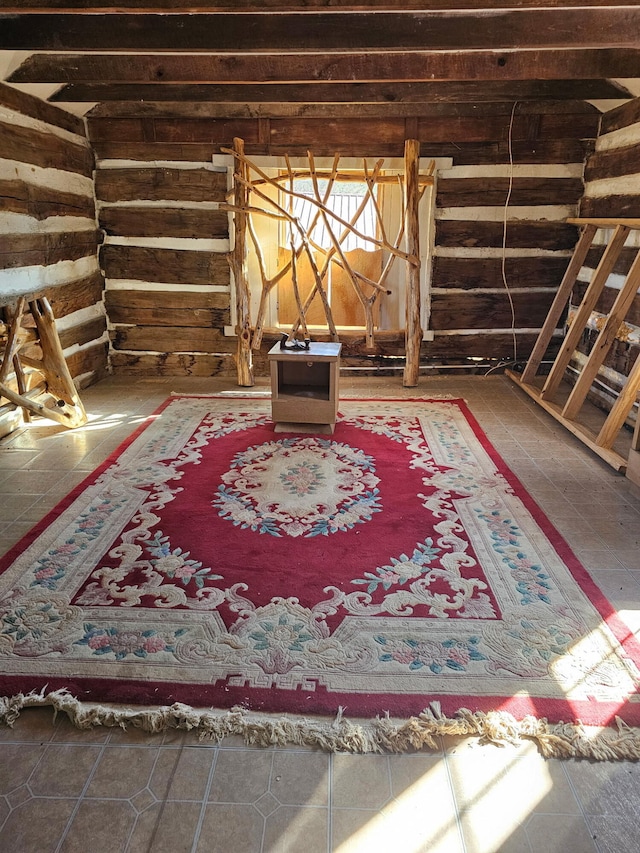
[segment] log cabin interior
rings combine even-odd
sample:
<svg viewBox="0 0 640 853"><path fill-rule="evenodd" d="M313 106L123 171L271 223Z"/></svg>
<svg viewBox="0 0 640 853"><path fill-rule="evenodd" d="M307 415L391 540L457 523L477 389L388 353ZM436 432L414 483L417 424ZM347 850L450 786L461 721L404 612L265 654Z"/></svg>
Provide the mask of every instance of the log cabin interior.
<svg viewBox="0 0 640 853"><path fill-rule="evenodd" d="M640 6L605 0L470 0L410 2L327 0L206 3L155 1L0 0L0 472L3 480L0 550L6 550L59 496L51 479L31 503L10 475L27 421L53 420L52 429L72 437L91 409L112 425L114 438L171 390L258 389L269 384L268 350L283 336L342 343L341 381L360 393L459 394L477 402L488 429L511 419L505 453L523 439L510 463L523 478L545 463L544 441L565 441L592 485L605 482L623 520L584 547L583 562L605 589L635 613L640 599L640 437L637 424L640 366ZM381 776L394 773L388 757L364 757L357 767L338 757L284 751L283 773L308 772L329 779L333 816L325 798L298 805L312 850L380 850L362 828L375 819L383 838ZM512 763L532 761L532 776L567 794L576 847L554 836L551 818L531 799L505 837L525 838L525 818L539 817L547 850L632 850L632 811L593 816L579 792L578 768L550 769L529 755ZM150 829L126 815L127 840L92 849L191 849L206 841L206 790L201 811L178 845L166 809ZM464 810L464 786L450 782L457 840L441 850L502 850L501 841L478 829L490 811ZM579 513L579 495L568 492L561 512L549 493L554 477L547 467L538 497L571 544L580 549L592 521ZM240 792L223 813L241 836L239 851L303 849L293 816L276 842L247 840ZM90 443L67 463L64 452L50 469L65 472L65 484L113 448ZM80 795L62 801L58 850L80 830ZM250 789L252 753L237 747L237 771ZM14 820L19 804L0 789L0 823ZM83 805L108 809L116 801L87 798ZM617 785L614 771L593 785ZM542 850L530 829L526 849ZM85 754L105 748L88 739ZM147 744L122 740L123 751ZM517 455L535 443L538 454Z"/></svg>

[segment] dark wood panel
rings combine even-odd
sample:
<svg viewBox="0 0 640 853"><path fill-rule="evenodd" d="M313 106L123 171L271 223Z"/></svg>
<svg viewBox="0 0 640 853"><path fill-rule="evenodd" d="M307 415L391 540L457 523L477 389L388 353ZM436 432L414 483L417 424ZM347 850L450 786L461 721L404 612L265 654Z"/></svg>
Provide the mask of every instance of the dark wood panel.
<svg viewBox="0 0 640 853"><path fill-rule="evenodd" d="M86 231L4 235L0 250L0 269L4 269L53 264L67 260L77 260L84 257L96 254L98 241L102 233L95 230Z"/></svg>
<svg viewBox="0 0 640 853"><path fill-rule="evenodd" d="M323 104L243 103L223 104L202 102L190 104L179 102L108 102L95 105L87 114L90 123L97 119L166 118L213 119L288 118L296 117L317 118L350 118L357 117L380 118L393 118L419 115L424 118L457 117L478 115L479 105L469 104L433 103L421 105L419 109L412 105L392 103L382 104ZM524 102L516 105L515 118L524 115L548 116L569 114L591 116L598 125L601 113L595 106L581 101L564 101L548 100L539 102ZM482 116L506 116L509 123L513 108L513 103L497 102L482 105Z"/></svg>
<svg viewBox="0 0 640 853"><path fill-rule="evenodd" d="M503 287L501 258L459 258L437 257L434 260L432 285L438 288L462 288L466 290L480 288L499 288ZM525 257L523 258L506 258L505 269L508 285L513 288L523 288L558 287L569 261L569 257Z"/></svg>
<svg viewBox="0 0 640 853"><path fill-rule="evenodd" d="M156 375L163 376L204 376L233 377L237 376L237 371L232 353L217 355L213 355L205 353L176 353L166 354L130 353L114 351L111 355L111 364L115 375L125 375L145 377Z"/></svg>
<svg viewBox="0 0 640 853"><path fill-rule="evenodd" d="M630 268L638 253L638 249L633 247L626 247L621 250L613 269L613 272L620 275L626 275ZM605 251L605 246L592 246L587 255L583 266L593 269L597 267Z"/></svg>
<svg viewBox="0 0 640 853"><path fill-rule="evenodd" d="M436 246L447 247L501 247L504 241L507 248L536 248L548 250L572 250L577 240L578 232L577 227L561 221L531 221L519 220L507 222L506 233L506 242L503 222L479 221L436 220Z"/></svg>
<svg viewBox="0 0 640 853"><path fill-rule="evenodd" d="M270 119L268 139L261 138L259 116L248 118L171 117L89 118L89 130L92 143L151 143L228 145L235 136L243 138L246 144L268 144L275 145L330 141L334 144L376 140L382 143L395 143L406 138L406 118L418 118L418 137L421 142L446 144L499 143L508 161L508 137L511 114L489 108L497 105L467 105L473 114L462 114L458 104L452 114L424 116L424 111L413 105L407 105L403 115L384 115L366 114L366 104L353 105L349 115L340 115L339 105L331 105L323 115L311 115L313 105L298 106L299 114L288 117L263 116ZM530 151L540 142L561 139L579 140L595 138L598 132L599 116L588 112L572 112L528 113L515 116L512 129L512 148L517 158L519 149ZM257 112L260 105L251 105ZM375 107L382 111L383 104Z"/></svg>
<svg viewBox="0 0 640 853"><path fill-rule="evenodd" d="M121 307L110 305L108 311L110 322L114 324L133 324L137 326L192 327L213 328L224 329L224 325L230 325L230 309L192 308L185 309L175 308L157 308Z"/></svg>
<svg viewBox="0 0 640 853"><path fill-rule="evenodd" d="M100 257L106 278L116 279L131 279L152 282L159 282L192 285L229 285L230 279L229 267L225 254L208 252L110 245L106 245L101 248Z"/></svg>
<svg viewBox="0 0 640 853"><path fill-rule="evenodd" d="M255 12L257 7L255 0L225 0L214 5L208 0L127 0L123 2L104 0L0 0L0 8L15 14L26 10L53 11L91 10L95 12L120 11L191 11L209 12L213 10ZM261 0L260 7L266 11L296 11L321 10L327 7L342 11L362 11L437 10L449 11L455 9L476 10L502 9L506 6L504 0L402 0L398 2L391 0L322 0L298 0L292 3L285 0ZM509 0L508 7L521 9L586 7L593 6L619 6L618 0Z"/></svg>
<svg viewBox="0 0 640 853"><path fill-rule="evenodd" d="M619 290L609 287L605 287L599 298L594 310L603 314L608 315L612 308L615 300L619 294ZM637 295L631 305L625 317L625 322L640 327L640 295ZM572 304L578 305L583 298L587 288L587 284L583 282L577 282L572 294Z"/></svg>
<svg viewBox="0 0 640 853"><path fill-rule="evenodd" d="M110 333L114 349L125 350L173 353L192 352L217 353L235 352L237 345L235 337L225 337L221 331L216 329L196 327L161 327L155 326L119 327Z"/></svg>
<svg viewBox="0 0 640 853"><path fill-rule="evenodd" d="M434 341L423 345L422 355L428 358L446 358L453 362L459 361L467 358L483 358L487 359L512 360L514 355L514 345L513 336L509 333L481 333L470 335L439 335L436 330ZM530 354L537 340L537 333L519 333L516 342L518 359L525 360ZM550 346L549 352L557 352L559 338L554 340Z"/></svg>
<svg viewBox="0 0 640 853"><path fill-rule="evenodd" d="M95 142L93 148L98 159L128 159L140 161L167 160L202 162L210 161L213 154L219 153L220 145L212 143L133 143L117 142ZM511 155L514 163L542 163L549 164L582 163L594 144L589 140L560 139L534 142L520 140L512 144ZM472 165L510 163L509 147L506 141L483 143L450 142L434 143L422 140L421 151L422 157L452 157L455 165ZM306 144L295 146L286 143L281 146L247 143L244 148L249 155L274 153L305 154L310 146L319 156L320 152L314 140L307 140ZM354 146L353 140L342 140L339 146L342 153L347 153L346 143L359 156L371 155L371 141L359 138ZM375 146L377 156L402 156L404 144L399 141L391 145ZM329 154L333 155L336 146L329 143L322 143Z"/></svg>
<svg viewBox="0 0 640 853"><path fill-rule="evenodd" d="M78 216L95 219L95 205L92 197L63 192L17 180L0 180L0 196L3 211L26 214L37 219L44 219L51 216Z"/></svg>
<svg viewBox="0 0 640 853"><path fill-rule="evenodd" d="M203 290L193 291L184 290L158 291L111 289L105 292L105 303L109 314L114 310L125 311L132 309L150 310L156 308L163 310L228 310L230 305L230 292L212 292Z"/></svg>
<svg viewBox="0 0 640 853"><path fill-rule="evenodd" d="M585 170L585 182L640 173L640 145L636 144L622 148L594 152L588 159Z"/></svg>
<svg viewBox="0 0 640 853"><path fill-rule="evenodd" d="M383 103L390 102L411 103L510 102L553 98L561 100L630 98L628 91L618 84L605 79L535 80L448 81L408 82L403 81L294 83L130 83L112 82L68 83L49 97L53 102L82 103L113 101L168 101L232 103L269 103L274 101L288 103Z"/></svg>
<svg viewBox="0 0 640 853"><path fill-rule="evenodd" d="M603 114L602 119L601 133L605 134L627 127L640 121L640 99L635 99L630 101L626 104L621 105Z"/></svg>
<svg viewBox="0 0 640 853"><path fill-rule="evenodd" d="M83 345L98 339L103 335L107 327L105 316L99 316L75 326L64 329L59 332L60 341L63 348L67 348L74 345Z"/></svg>
<svg viewBox="0 0 640 853"><path fill-rule="evenodd" d="M83 377L80 387L85 387L104 378L108 375L108 361L107 363L109 343L105 341L74 353L66 358L67 364L73 378Z"/></svg>
<svg viewBox="0 0 640 853"><path fill-rule="evenodd" d="M213 154L218 154L220 146L216 143L161 143L106 141L94 141L92 146L98 162L105 159L120 159L144 162L163 160L206 163L210 162Z"/></svg>
<svg viewBox="0 0 640 853"><path fill-rule="evenodd" d="M94 305L102 300L104 288L104 281L101 272L96 272L90 275L71 281L67 284L46 289L42 292L49 300L55 317L60 318L81 309Z"/></svg>
<svg viewBox="0 0 640 853"><path fill-rule="evenodd" d="M448 294L433 293L431 304L431 326L434 330L510 328L512 324L511 304L506 291L499 293L484 293L480 291ZM533 289L526 293L512 293L516 328L540 328L545 320L555 294Z"/></svg>
<svg viewBox="0 0 640 853"><path fill-rule="evenodd" d="M10 159L46 168L52 168L81 174L87 177L92 177L94 164L93 154L88 146L75 144L52 133L46 133L19 125L0 122L0 158Z"/></svg>
<svg viewBox="0 0 640 853"><path fill-rule="evenodd" d="M586 218L640 218L640 196L634 195L614 195L605 197L593 198L583 198L580 204L580 216Z"/></svg>
<svg viewBox="0 0 640 853"><path fill-rule="evenodd" d="M14 83L100 83L111 82L134 83L226 83L331 82L480 80L485 81L631 78L637 76L640 65L640 52L636 49L550 50L497 50L466 52L433 51L381 54L372 53L261 55L240 54L235 56L198 54L185 55L35 54L28 57L7 79Z"/></svg>
<svg viewBox="0 0 640 853"><path fill-rule="evenodd" d="M100 225L109 235L190 238L227 238L229 233L227 213L223 211L180 208L142 207L104 207L100 210L99 219Z"/></svg>
<svg viewBox="0 0 640 853"><path fill-rule="evenodd" d="M583 194L583 184L581 178L564 178L534 177L524 178L516 177L510 182L509 178L479 177L475 178L445 178L438 181L437 186L436 207L455 207L497 205L505 205L508 199L510 205L558 205L577 204Z"/></svg>
<svg viewBox="0 0 640 853"><path fill-rule="evenodd" d="M83 119L68 112L54 105L48 103L34 96L0 82L0 105L30 117L67 130L85 138L85 127Z"/></svg>
<svg viewBox="0 0 640 853"><path fill-rule="evenodd" d="M199 169L137 168L135 169L99 169L96 174L96 195L99 200L106 202L129 201L142 199L147 200L205 201L224 201L227 185L227 172L218 172L207 169Z"/></svg>
<svg viewBox="0 0 640 853"><path fill-rule="evenodd" d="M48 14L17 14L0 16L0 49L13 50L205 51L266 52L451 49L493 49L497 43L503 48L637 47L637 34L640 30L640 10L636 7L591 7L587 9L557 9L499 10L477 13L462 10L454 14L448 12L416 11L409 15L399 12L384 12L375 28L367 16L357 12L277 12L247 14L215 13L161 15L126 13L80 15Z"/></svg>

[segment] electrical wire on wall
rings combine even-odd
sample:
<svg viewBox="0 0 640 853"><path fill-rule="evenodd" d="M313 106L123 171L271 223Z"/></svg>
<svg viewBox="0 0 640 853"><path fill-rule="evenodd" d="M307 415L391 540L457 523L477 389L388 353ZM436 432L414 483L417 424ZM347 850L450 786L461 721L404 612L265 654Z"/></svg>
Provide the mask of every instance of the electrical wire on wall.
<svg viewBox="0 0 640 853"><path fill-rule="evenodd" d="M497 365L489 370L485 375L503 367L516 364L518 360L515 310L513 298L508 283L506 271L506 259L508 212L513 186L514 173L513 150L513 128L515 112L519 101L514 101L511 111L508 132L508 147L509 165L508 188L504 206L502 244L501 271L502 281L509 301L511 313L511 330L513 346L513 360L509 362L502 361Z"/></svg>
<svg viewBox="0 0 640 853"><path fill-rule="evenodd" d="M514 101L511 112L508 136L509 172L509 177L508 190L505 202L503 224L502 255L501 271L503 283L509 300L511 312L511 328L513 343L513 361L517 362L517 339L515 327L515 309L513 300L507 280L506 269L506 253L508 212L513 186L514 167L513 158L513 148L512 141L514 117L518 101Z"/></svg>

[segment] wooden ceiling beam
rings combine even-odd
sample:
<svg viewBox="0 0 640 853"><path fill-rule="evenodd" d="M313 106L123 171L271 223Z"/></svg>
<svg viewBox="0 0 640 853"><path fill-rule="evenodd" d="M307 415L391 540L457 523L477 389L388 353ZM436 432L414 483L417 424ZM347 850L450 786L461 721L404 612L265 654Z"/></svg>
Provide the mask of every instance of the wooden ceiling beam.
<svg viewBox="0 0 640 853"><path fill-rule="evenodd" d="M640 5L603 7L506 9L474 11L465 10L398 12L269 12L198 14L120 14L37 14L20 12L0 15L0 49L13 50L93 51L294 52L493 49L637 47L640 28Z"/></svg>
<svg viewBox="0 0 640 853"><path fill-rule="evenodd" d="M279 102L284 103L384 103L483 102L537 100L582 100L632 98L631 94L620 86L605 80L529 80L531 81L392 83L377 84L373 83L267 84L129 84L123 83L67 84L49 99L54 102L74 102L87 103L111 101L167 101L237 103Z"/></svg>
<svg viewBox="0 0 640 853"><path fill-rule="evenodd" d="M607 79L640 77L640 49L623 48L619 49L594 49L478 51L440 51L340 54L237 55L177 54L130 55L114 54L32 54L7 78L10 83L270 83L329 82L336 83L389 81L402 82L426 81Z"/></svg>
<svg viewBox="0 0 640 853"><path fill-rule="evenodd" d="M393 103L367 104L312 104L272 103L250 104L246 103L178 102L109 102L99 103L86 114L88 118L126 119L133 118L182 118L194 120L227 119L286 118L302 117L311 119L316 118L396 118L417 117L431 119L440 117L481 116L503 116L509 119L513 106L513 102L475 103L429 103L415 104ZM523 101L518 103L515 113L516 117L543 114L552 115L601 116L596 107L584 101Z"/></svg>
<svg viewBox="0 0 640 853"><path fill-rule="evenodd" d="M430 11L464 9L469 10L479 10L513 8L518 9L563 8L631 5L621 3L617 0L397 0L363 0L359 3L352 0L301 0L297 3L284 0L260 0L261 9L272 11L307 11L320 10L343 11ZM127 11L142 13L171 12L256 12L256 0L225 0L219 3L212 3L205 0L123 0L109 3L104 0L0 0L0 10L17 14L26 12L37 13L51 12L72 14L82 11L106 13Z"/></svg>

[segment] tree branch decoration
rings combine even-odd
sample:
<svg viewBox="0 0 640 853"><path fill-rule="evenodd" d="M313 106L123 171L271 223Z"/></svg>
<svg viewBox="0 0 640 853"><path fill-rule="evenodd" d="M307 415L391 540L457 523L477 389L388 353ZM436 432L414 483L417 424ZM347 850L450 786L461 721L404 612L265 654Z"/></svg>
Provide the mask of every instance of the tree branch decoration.
<svg viewBox="0 0 640 853"><path fill-rule="evenodd" d="M343 270L364 312L366 347L374 350L376 306L382 296L392 294L387 288L387 280L395 262L399 260L415 270L420 268L420 258L402 249L407 221L406 196L406 182L401 175L383 175L384 159L379 159L371 169L363 158L362 179L339 169L340 155L336 153L330 170L318 170L312 151L307 152L308 169L294 169L286 155L284 173L273 178L244 154L243 147L234 142L234 149L221 148L221 152L234 156L234 201L243 196L236 191L242 187L246 201L242 206L228 202L219 207L243 217L250 243L254 250L261 281L261 290L256 320L251 339L251 349L259 350L264 335L269 295L275 286L286 276L290 276L297 316L285 338L292 340L300 330L305 339L309 339L308 316L312 304L317 300L321 303L330 340L338 341L338 333L332 312L327 285L329 271L332 265ZM290 257L274 276L268 275L264 252L259 241L254 221L256 215L278 220L285 225ZM351 235L387 253L388 257L376 280L352 267L344 247ZM365 193L349 219L343 218L330 208L328 202L336 182L356 182L360 180L365 184ZM381 184L397 184L401 190L402 208L398 230L392 241L386 233L377 189ZM372 208L376 225L376 235L366 234L356 225L369 204ZM299 272L303 257L307 262L312 274L312 286L305 298L301 296ZM304 225L296 215L294 201L300 198L313 206L312 216ZM324 230L330 241L330 247L321 247L313 239L314 230L321 221L324 225ZM419 199L433 180L434 162L426 173L420 176ZM311 180L312 194L298 193L294 187L297 179ZM264 191L268 188L276 188L277 194L275 199ZM417 222L417 208L412 214ZM244 275L244 287L249 287Z"/></svg>

